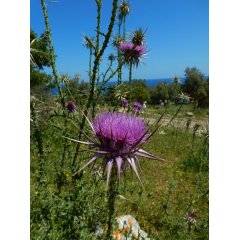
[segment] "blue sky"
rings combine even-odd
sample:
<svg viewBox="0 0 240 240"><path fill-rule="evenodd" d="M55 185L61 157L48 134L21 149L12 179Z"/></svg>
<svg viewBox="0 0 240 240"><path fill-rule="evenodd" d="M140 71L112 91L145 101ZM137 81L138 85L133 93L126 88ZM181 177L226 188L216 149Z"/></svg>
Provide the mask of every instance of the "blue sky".
<svg viewBox="0 0 240 240"><path fill-rule="evenodd" d="M126 29L128 34L140 27L146 30L146 41L148 48L148 54L144 57L143 62L139 68L133 70L133 78L150 79L171 77L175 75L184 76L184 71L186 67L198 67L205 75L209 75L209 4L208 0L130 0L131 8L131 12L127 19ZM83 44L83 33L89 36L95 36L96 16L96 11L95 0L58 0L57 3L53 3L49 0L45 0L48 5L49 20L51 26L55 51L57 58L57 68L60 75L65 73L72 75L79 73L82 79L88 80L87 74L89 55L88 51ZM30 19L32 29L39 34L43 32L45 28L43 15L40 2L36 0L30 0L30 7L31 12ZM102 17L102 26L101 31L106 31L111 11L111 0L103 0ZM115 51L110 47L104 56L101 68L103 72L107 65L107 55ZM124 67L123 74L123 78L127 79L128 73L128 69ZM51 72L48 68L47 72ZM114 32L117 33L115 28Z"/></svg>

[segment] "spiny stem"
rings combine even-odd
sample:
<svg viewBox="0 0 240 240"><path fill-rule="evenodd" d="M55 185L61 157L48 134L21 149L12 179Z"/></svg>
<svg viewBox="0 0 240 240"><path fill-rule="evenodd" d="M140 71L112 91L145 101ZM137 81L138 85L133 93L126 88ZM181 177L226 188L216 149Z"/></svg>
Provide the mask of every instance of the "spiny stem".
<svg viewBox="0 0 240 240"><path fill-rule="evenodd" d="M53 73L57 86L60 97L61 104L64 110L65 108L65 102L64 97L62 93L62 90L60 84L59 78L56 67L55 58L54 50L53 45L51 32L48 18L47 9L46 5L44 1L45 0L41 0L41 3L43 11L45 22L46 30L49 41L49 49L51 56L51 65Z"/></svg>
<svg viewBox="0 0 240 240"><path fill-rule="evenodd" d="M125 41L126 38L126 16L124 16L123 19L123 35Z"/></svg>
<svg viewBox="0 0 240 240"><path fill-rule="evenodd" d="M95 57L93 69L89 96L87 102L84 112L85 115L87 115L88 110L90 107L94 99L95 89L95 84L98 66L100 62L100 60L105 50L108 45L113 28L116 16L118 1L119 0L113 0L113 4L111 17L110 22L108 27L108 31L106 35L101 49L99 53ZM77 155L78 157L78 153L80 146L80 144L77 144L73 160L72 164L74 165L76 161ZM84 117L81 122L80 127L79 140L81 137L81 132L83 129L85 124L86 118Z"/></svg>
<svg viewBox="0 0 240 240"><path fill-rule="evenodd" d="M109 188L108 197L108 217L107 224L108 226L106 235L105 239L107 240L111 239L112 229L113 222L115 210L115 202L117 194L117 185L118 187L117 181L115 175L112 175L110 178Z"/></svg>
<svg viewBox="0 0 240 240"><path fill-rule="evenodd" d="M37 145L38 152L39 156L39 176L38 180L40 181L43 171L44 154L43 141L42 135L42 131L40 131L38 124L37 116L33 101L32 103L31 101L30 105L32 118L34 129L34 135Z"/></svg>
<svg viewBox="0 0 240 240"><path fill-rule="evenodd" d="M120 67L118 71L118 85L120 85L122 81L122 67ZM118 30L118 40L120 39L121 35L121 29L122 21L119 17ZM122 65L121 64L121 56L119 48L119 45L118 48L118 66Z"/></svg>
<svg viewBox="0 0 240 240"><path fill-rule="evenodd" d="M92 48L90 46L90 53L89 66L89 78L91 83L91 74L92 76L91 72L92 66L91 67L92 63L92 54L93 56L92 52Z"/></svg>
<svg viewBox="0 0 240 240"><path fill-rule="evenodd" d="M61 163L60 168L61 166L61 171L63 171L63 170L65 159L67 147L67 139L64 139L63 153L62 156ZM65 118L64 125L65 130L63 134L63 136L66 136L67 134L67 129L68 131L67 126L67 120L68 122L67 118Z"/></svg>
<svg viewBox="0 0 240 240"><path fill-rule="evenodd" d="M130 62L129 69L129 86L128 84L129 90L130 90L132 79L132 66L133 66L132 62ZM131 101L131 93L129 96L129 101Z"/></svg>
<svg viewBox="0 0 240 240"><path fill-rule="evenodd" d="M175 119L181 109L183 105L182 103L177 111L171 119L166 126L167 128L169 126L171 122Z"/></svg>
<svg viewBox="0 0 240 240"><path fill-rule="evenodd" d="M130 62L129 69L129 86L131 84L132 78L132 66L133 66L132 62Z"/></svg>

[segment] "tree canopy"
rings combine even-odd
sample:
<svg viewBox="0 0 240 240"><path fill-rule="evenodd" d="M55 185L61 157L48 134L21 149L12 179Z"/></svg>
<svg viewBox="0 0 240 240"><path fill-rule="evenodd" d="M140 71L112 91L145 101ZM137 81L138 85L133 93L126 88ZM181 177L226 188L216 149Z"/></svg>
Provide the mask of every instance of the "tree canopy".
<svg viewBox="0 0 240 240"><path fill-rule="evenodd" d="M52 82L52 78L51 75L49 75L42 71L44 67L49 67L51 64L51 60L49 50L49 42L46 33L41 34L40 38L39 39L37 35L31 28L30 30L30 55L31 59L30 66L30 86L32 91L35 91L41 89L47 89Z"/></svg>
<svg viewBox="0 0 240 240"><path fill-rule="evenodd" d="M209 82L205 77L203 73L198 69L196 67L192 67L192 68L187 67L185 70L186 82L185 80L184 87L184 91L190 95L190 97L192 97L195 102L195 106L198 107L206 107L208 106L209 90Z"/></svg>

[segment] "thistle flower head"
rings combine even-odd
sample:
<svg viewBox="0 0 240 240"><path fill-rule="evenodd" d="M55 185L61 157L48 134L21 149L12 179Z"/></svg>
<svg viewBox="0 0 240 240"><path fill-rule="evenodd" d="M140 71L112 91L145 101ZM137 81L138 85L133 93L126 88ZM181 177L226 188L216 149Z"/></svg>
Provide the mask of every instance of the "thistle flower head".
<svg viewBox="0 0 240 240"><path fill-rule="evenodd" d="M129 2L125 1L124 1L120 4L119 9L119 16L118 14L119 19L122 19L128 15L129 15L130 10L130 6Z"/></svg>
<svg viewBox="0 0 240 240"><path fill-rule="evenodd" d="M122 107L127 108L128 106L128 100L124 99L122 102Z"/></svg>
<svg viewBox="0 0 240 240"><path fill-rule="evenodd" d="M140 142L144 144L145 138L142 137L147 129L144 123L143 119L134 117L134 116L116 112L110 113L106 112L99 116L93 121L93 125L96 135L101 143L102 150L106 150L110 152L114 155L118 155L120 150L121 153L128 152L131 148L133 146L142 138Z"/></svg>
<svg viewBox="0 0 240 240"><path fill-rule="evenodd" d="M125 99L126 99L128 93L129 93L126 88L124 84L120 84L116 86L115 85L114 92L114 98L118 101L120 102L124 100Z"/></svg>
<svg viewBox="0 0 240 240"><path fill-rule="evenodd" d="M134 45L134 43L130 42L122 42L119 46L119 48L122 54L123 54L124 60L127 64L132 63L137 66L138 66L139 63L142 57L146 52L146 48L142 45Z"/></svg>
<svg viewBox="0 0 240 240"><path fill-rule="evenodd" d="M120 45L120 44L124 42L124 38L119 36L114 36L112 46L113 44L113 46L118 48Z"/></svg>
<svg viewBox="0 0 240 240"><path fill-rule="evenodd" d="M116 58L115 57L113 54L111 54L108 56L108 60L112 62L115 61Z"/></svg>
<svg viewBox="0 0 240 240"><path fill-rule="evenodd" d="M196 223L196 214L194 212L190 212L190 214L189 212L185 218L187 221L188 222L192 224Z"/></svg>
<svg viewBox="0 0 240 240"><path fill-rule="evenodd" d="M120 173L126 169L126 163L128 163L136 174L141 183L137 168L137 163L140 168L138 157L144 157L157 160L158 158L140 148L144 144L145 144L155 131L151 133L147 127L142 119L125 113L113 112L105 112L95 118L92 123L88 118L87 120L91 127L93 132L93 136L88 138L91 142L84 142L71 139L70 140L77 142L97 148L97 150L88 149L90 152L94 152L95 154L92 159L83 166L77 173L82 170L89 165L95 163L98 158L103 158L102 164L103 170L107 167L107 186L108 184L112 168L116 168L120 179Z"/></svg>
<svg viewBox="0 0 240 240"><path fill-rule="evenodd" d="M190 101L190 96L186 93L180 92L182 93L178 94L178 98L183 100Z"/></svg>
<svg viewBox="0 0 240 240"><path fill-rule="evenodd" d="M132 105L133 112L135 113L139 113L142 109L143 107L141 103L139 102L134 102Z"/></svg>
<svg viewBox="0 0 240 240"><path fill-rule="evenodd" d="M77 108L76 103L73 101L68 101L66 105L67 110L71 113L75 112Z"/></svg>
<svg viewBox="0 0 240 240"><path fill-rule="evenodd" d="M131 40L134 45L143 45L143 43L145 36L145 32L140 28L138 29L132 33L132 40Z"/></svg>
<svg viewBox="0 0 240 240"><path fill-rule="evenodd" d="M179 77L175 75L172 80L173 83L176 84L180 84L181 82Z"/></svg>
<svg viewBox="0 0 240 240"><path fill-rule="evenodd" d="M91 49L94 47L94 38L92 37L84 36L84 46L85 44L86 48Z"/></svg>

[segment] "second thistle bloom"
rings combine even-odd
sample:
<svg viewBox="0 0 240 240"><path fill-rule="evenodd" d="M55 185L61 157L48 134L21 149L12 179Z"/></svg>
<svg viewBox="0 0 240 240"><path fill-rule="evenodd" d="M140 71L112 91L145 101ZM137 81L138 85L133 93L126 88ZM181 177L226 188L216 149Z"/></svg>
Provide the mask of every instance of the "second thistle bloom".
<svg viewBox="0 0 240 240"><path fill-rule="evenodd" d="M132 111L135 113L140 113L140 111L141 111L143 107L141 103L139 102L134 102L132 105Z"/></svg>
<svg viewBox="0 0 240 240"><path fill-rule="evenodd" d="M122 102L122 106L123 108L127 108L128 106L128 100L124 99Z"/></svg>
<svg viewBox="0 0 240 240"><path fill-rule="evenodd" d="M131 63L137 66L138 66L139 63L144 54L146 54L146 48L142 45L135 45L131 42L122 42L119 46L119 48L122 54L123 54L124 60L127 64L129 64Z"/></svg>
<svg viewBox="0 0 240 240"><path fill-rule="evenodd" d="M76 111L77 109L76 103L73 101L68 101L66 105L66 107L68 111L68 112L72 113Z"/></svg>

